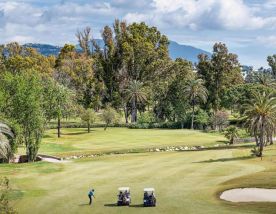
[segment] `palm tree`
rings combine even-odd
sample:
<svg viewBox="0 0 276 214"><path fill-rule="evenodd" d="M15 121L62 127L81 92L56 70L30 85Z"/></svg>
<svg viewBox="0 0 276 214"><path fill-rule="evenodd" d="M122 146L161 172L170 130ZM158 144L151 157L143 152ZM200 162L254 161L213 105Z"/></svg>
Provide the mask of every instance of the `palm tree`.
<svg viewBox="0 0 276 214"><path fill-rule="evenodd" d="M256 73L254 76L254 82L262 85L268 87L275 87L276 85L275 79L272 78L274 77L270 74L264 73Z"/></svg>
<svg viewBox="0 0 276 214"><path fill-rule="evenodd" d="M238 137L238 128L234 126L229 126L225 131L225 136L228 140L229 138L229 143L232 144L236 143L235 142L235 139L239 138Z"/></svg>
<svg viewBox="0 0 276 214"><path fill-rule="evenodd" d="M4 160L8 162L12 154L12 150L10 142L10 140L15 138L15 136L13 132L10 127L9 127L4 123L0 122L0 159Z"/></svg>
<svg viewBox="0 0 276 214"><path fill-rule="evenodd" d="M145 102L146 100L146 93L143 86L143 83L139 81L135 80L133 81L131 81L128 87L125 91L127 96L127 100L131 102L131 122L133 123L137 121L137 104L140 103Z"/></svg>
<svg viewBox="0 0 276 214"><path fill-rule="evenodd" d="M271 138L273 134L273 130L275 130L276 124L276 97L271 92L270 94L266 93L261 94L259 91L258 93L254 93L254 98L245 106L246 112L245 110L246 120L245 124L251 134L251 135L255 136L256 140L256 142L259 148L257 156L262 157L263 148L267 139Z"/></svg>
<svg viewBox="0 0 276 214"><path fill-rule="evenodd" d="M196 102L201 102L205 103L207 101L208 93L208 92L205 86L204 85L204 81L201 79L192 79L188 81L184 91L186 95L189 99L192 105L192 114L191 129L194 129L194 123L195 105L198 103Z"/></svg>

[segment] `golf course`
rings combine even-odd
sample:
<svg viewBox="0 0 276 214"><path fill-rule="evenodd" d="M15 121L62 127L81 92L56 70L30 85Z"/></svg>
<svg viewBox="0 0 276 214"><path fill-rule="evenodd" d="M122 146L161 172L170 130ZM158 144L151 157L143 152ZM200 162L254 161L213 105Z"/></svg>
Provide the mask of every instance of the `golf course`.
<svg viewBox="0 0 276 214"><path fill-rule="evenodd" d="M221 144L226 140L222 134L188 130L163 130L155 129L141 130L122 128L109 128L105 131L101 128L95 128L88 134L85 129L62 129L62 137L58 139L56 135L56 130L48 130L45 134L41 147L40 153L62 157L66 157L75 153L88 152L103 155L90 158L71 159L63 162L54 163L42 162L15 164L2 164L0 170L1 175L7 176L10 180L11 191L10 195L11 203L19 213L79 213L216 213L275 213L276 203L234 203L223 201L219 197L224 190L241 187L257 187L272 188L276 187L276 146L267 146L263 159L250 156L250 144L242 146L233 145L226 148L219 149L214 145ZM199 146L209 146L209 150L194 151L144 152L146 148L157 148L165 146ZM118 190L122 186L129 186L133 203L128 207L120 207L116 206ZM157 207L143 208L143 191L144 187L154 187L156 191ZM87 193L90 187L95 189L95 197L92 207L88 205ZM119 151L123 152L120 154L114 154ZM134 152L128 153L132 148Z"/></svg>

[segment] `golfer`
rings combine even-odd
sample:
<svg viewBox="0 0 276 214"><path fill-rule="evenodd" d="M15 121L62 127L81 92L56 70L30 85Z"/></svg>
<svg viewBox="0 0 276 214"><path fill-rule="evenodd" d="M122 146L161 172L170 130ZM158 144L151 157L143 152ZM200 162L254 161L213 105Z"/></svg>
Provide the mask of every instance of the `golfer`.
<svg viewBox="0 0 276 214"><path fill-rule="evenodd" d="M89 205L92 205L92 197L94 197L95 199L94 191L95 193L94 189L91 189L88 193L89 201Z"/></svg>

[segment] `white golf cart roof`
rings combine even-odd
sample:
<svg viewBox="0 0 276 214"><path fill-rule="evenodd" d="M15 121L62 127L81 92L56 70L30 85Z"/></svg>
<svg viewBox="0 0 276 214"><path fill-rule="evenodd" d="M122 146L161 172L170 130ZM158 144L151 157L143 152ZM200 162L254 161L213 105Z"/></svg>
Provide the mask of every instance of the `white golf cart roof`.
<svg viewBox="0 0 276 214"><path fill-rule="evenodd" d="M130 190L130 188L128 187L120 187L119 186L118 191L126 192L125 191L129 192Z"/></svg>
<svg viewBox="0 0 276 214"><path fill-rule="evenodd" d="M144 192L154 192L156 190L153 188L144 188Z"/></svg>

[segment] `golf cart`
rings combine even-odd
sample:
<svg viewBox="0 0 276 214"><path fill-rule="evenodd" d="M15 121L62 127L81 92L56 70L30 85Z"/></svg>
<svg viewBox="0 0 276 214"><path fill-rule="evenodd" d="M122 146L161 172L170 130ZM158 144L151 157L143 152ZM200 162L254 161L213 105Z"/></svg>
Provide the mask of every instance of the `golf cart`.
<svg viewBox="0 0 276 214"><path fill-rule="evenodd" d="M129 206L131 202L130 189L129 187L122 187L118 188L118 190L119 191L117 205L120 206Z"/></svg>
<svg viewBox="0 0 276 214"><path fill-rule="evenodd" d="M156 205L156 198L154 192L155 192L154 188L145 188L144 191L144 196L143 203L144 207L155 207Z"/></svg>

